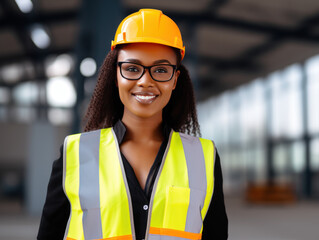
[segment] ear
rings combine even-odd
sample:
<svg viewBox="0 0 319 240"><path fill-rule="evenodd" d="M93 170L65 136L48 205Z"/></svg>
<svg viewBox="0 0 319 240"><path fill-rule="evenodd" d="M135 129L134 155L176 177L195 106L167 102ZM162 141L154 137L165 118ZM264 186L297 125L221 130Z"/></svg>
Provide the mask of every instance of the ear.
<svg viewBox="0 0 319 240"><path fill-rule="evenodd" d="M172 90L173 88L173 91L176 87L179 75L180 75L180 70L177 70L175 74L174 83Z"/></svg>

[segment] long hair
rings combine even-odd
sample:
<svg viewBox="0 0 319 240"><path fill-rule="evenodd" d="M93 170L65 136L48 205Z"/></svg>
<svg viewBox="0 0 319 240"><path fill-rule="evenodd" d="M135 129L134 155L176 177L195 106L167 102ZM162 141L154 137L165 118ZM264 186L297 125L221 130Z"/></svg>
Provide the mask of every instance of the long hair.
<svg viewBox="0 0 319 240"><path fill-rule="evenodd" d="M109 52L104 61L100 69L97 83L85 117L86 123L84 131L89 131L102 128L112 127L117 121L121 119L123 115L124 107L120 99L118 89L116 85L117 71L117 61L119 49L117 48ZM176 87L173 91L169 102L163 110L163 122L173 129L175 131L196 135L200 135L200 130L197 118L194 93L192 83L187 69L180 63L181 59L179 50L175 49L177 59L177 65L180 72Z"/></svg>

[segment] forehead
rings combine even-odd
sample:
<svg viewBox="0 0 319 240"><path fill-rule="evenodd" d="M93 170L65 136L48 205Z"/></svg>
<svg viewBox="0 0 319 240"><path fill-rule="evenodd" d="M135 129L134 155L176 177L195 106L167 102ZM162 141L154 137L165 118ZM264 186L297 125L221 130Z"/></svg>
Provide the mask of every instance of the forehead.
<svg viewBox="0 0 319 240"><path fill-rule="evenodd" d="M167 60L172 64L176 64L177 58L174 50L170 47L164 45L149 43L134 43L130 44L122 45L119 51L118 60L119 61L125 61L129 59L134 59L138 60L143 64L151 64L156 61L161 60Z"/></svg>

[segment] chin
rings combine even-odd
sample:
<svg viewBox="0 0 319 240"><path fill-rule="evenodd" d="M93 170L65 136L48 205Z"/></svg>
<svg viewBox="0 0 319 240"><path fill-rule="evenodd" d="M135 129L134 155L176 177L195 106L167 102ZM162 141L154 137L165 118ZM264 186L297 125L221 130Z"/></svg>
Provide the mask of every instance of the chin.
<svg viewBox="0 0 319 240"><path fill-rule="evenodd" d="M141 109L135 110L137 109L133 110L133 108L131 112L129 109L130 114L136 117L145 119L152 118L157 118L162 117L162 111L154 112L149 110L152 110L150 109Z"/></svg>

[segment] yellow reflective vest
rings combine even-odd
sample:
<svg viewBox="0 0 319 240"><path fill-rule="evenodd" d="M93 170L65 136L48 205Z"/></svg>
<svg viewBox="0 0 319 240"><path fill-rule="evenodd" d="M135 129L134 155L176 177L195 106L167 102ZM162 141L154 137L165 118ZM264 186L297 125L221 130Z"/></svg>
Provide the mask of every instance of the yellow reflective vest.
<svg viewBox="0 0 319 240"><path fill-rule="evenodd" d="M71 210L65 233L65 239L69 240L98 239L121 240L136 240L135 235L131 197L116 136L112 127L86 133L71 135L66 138L64 145L63 178L63 189L70 202ZM215 148L212 141L171 131L161 165L154 184L149 206L148 219L145 240L201 239L203 222L212 198L214 186L214 172Z"/></svg>

